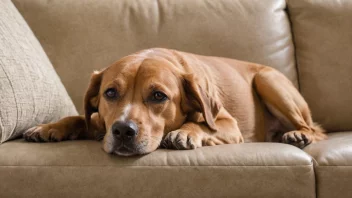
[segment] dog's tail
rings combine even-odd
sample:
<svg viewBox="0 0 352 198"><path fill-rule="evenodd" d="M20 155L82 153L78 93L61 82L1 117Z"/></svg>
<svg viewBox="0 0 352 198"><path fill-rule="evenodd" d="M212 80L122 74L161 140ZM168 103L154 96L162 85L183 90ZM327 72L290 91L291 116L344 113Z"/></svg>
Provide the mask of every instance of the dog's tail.
<svg viewBox="0 0 352 198"><path fill-rule="evenodd" d="M322 128L320 124L316 123L313 123L313 126L311 128L313 133L312 136L313 134L313 139L312 141L313 143L316 142L327 139L326 131Z"/></svg>

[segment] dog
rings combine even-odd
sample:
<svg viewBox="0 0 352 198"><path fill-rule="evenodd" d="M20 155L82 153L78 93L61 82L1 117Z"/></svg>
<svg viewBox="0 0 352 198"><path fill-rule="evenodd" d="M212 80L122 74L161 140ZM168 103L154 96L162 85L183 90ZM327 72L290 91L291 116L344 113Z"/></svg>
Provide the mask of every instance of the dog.
<svg viewBox="0 0 352 198"><path fill-rule="evenodd" d="M93 73L84 100L85 115L67 117L53 123L39 125L29 129L23 135L27 141L43 142L82 139L92 139L103 140L103 148L107 153L127 156L151 153L158 148L179 149L193 149L205 146L211 146L225 144L237 144L247 142L280 142L290 144L302 148L311 143L326 139L324 131L319 125L313 122L310 110L306 102L291 82L283 74L268 66L220 57L203 56L169 49L155 48L143 50L122 58L107 68Z"/></svg>

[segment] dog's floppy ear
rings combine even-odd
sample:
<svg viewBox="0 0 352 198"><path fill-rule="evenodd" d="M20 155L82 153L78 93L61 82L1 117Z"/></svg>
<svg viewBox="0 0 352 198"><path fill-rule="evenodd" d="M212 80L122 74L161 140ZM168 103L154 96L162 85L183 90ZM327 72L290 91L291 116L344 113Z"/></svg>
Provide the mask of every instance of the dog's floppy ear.
<svg viewBox="0 0 352 198"><path fill-rule="evenodd" d="M211 130L216 131L215 119L220 110L221 106L221 104L208 94L206 92L197 82L193 74L187 74L183 76L183 85L187 99L188 104L194 109L199 112L201 112L203 116L205 121Z"/></svg>
<svg viewBox="0 0 352 198"><path fill-rule="evenodd" d="M90 124L91 116L93 113L98 112L99 98L99 91L103 74L103 71L95 71L91 76L90 82L84 98L84 102L85 118L86 124L88 129L90 128Z"/></svg>

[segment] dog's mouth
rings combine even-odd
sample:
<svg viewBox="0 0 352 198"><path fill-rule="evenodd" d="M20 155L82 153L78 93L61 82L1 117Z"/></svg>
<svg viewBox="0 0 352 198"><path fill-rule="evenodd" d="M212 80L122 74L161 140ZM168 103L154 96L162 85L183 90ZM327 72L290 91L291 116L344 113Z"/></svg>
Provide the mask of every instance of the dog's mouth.
<svg viewBox="0 0 352 198"><path fill-rule="evenodd" d="M106 135L103 141L103 150L107 153L120 156L128 156L143 155L147 154L156 150L160 144L160 142L159 138L150 138L152 139L144 138L138 142L136 141L124 141L108 134L109 135Z"/></svg>
<svg viewBox="0 0 352 198"><path fill-rule="evenodd" d="M113 151L113 155L114 154L121 156L130 156L137 155L139 154L135 152L135 150L128 147L124 145L121 145L121 146Z"/></svg>
<svg viewBox="0 0 352 198"><path fill-rule="evenodd" d="M115 147L115 149L109 154L114 154L120 156L127 156L144 155L150 153L150 152L144 150L144 149L133 146L129 146L124 144L119 145L121 146Z"/></svg>

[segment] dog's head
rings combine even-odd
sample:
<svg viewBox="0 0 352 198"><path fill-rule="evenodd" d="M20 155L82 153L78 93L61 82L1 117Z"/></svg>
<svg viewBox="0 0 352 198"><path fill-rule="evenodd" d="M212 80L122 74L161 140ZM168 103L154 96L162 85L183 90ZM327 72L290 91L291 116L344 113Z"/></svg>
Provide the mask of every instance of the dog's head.
<svg viewBox="0 0 352 198"><path fill-rule="evenodd" d="M144 52L123 58L114 64L100 72L93 72L90 84L85 96L85 114L87 125L89 128L92 113L98 112L99 117L104 125L106 132L103 142L103 148L106 152L126 156L149 153L157 149L161 142L163 137L169 132L180 128L186 120L188 115L196 113L202 115L209 127L214 129L214 118L217 111L212 108L212 101L199 85L195 79L193 74L185 73L183 64L176 58L170 58L170 56L155 55L149 56Z"/></svg>

